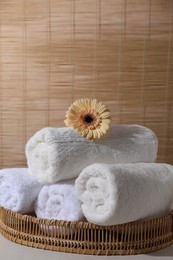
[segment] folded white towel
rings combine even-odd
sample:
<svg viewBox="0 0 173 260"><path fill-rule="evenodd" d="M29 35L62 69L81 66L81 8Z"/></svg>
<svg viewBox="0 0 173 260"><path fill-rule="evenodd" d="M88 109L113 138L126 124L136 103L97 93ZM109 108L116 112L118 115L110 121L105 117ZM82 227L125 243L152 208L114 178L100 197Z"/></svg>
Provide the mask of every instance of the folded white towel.
<svg viewBox="0 0 173 260"><path fill-rule="evenodd" d="M4 169L0 170L0 206L11 210L15 212L26 213L32 212L34 209L34 204L38 194L42 187L42 185L36 181L34 177L28 174L28 169L24 168L11 168L7 169Z"/></svg>
<svg viewBox="0 0 173 260"><path fill-rule="evenodd" d="M156 136L151 130L141 126L135 125L113 125L106 137L94 142L86 139L82 137L72 129L68 128L45 128L37 132L28 142L26 146L26 155L28 162L29 172L37 177L38 181L45 184L56 182L60 180L71 179L77 177L84 168L94 163L115 163L148 162L154 162L156 158L158 142Z"/></svg>
<svg viewBox="0 0 173 260"><path fill-rule="evenodd" d="M118 164L114 165L98 164L94 164L84 169L75 182L75 189L77 197L82 203L82 210L87 220L93 223L103 225L113 225L125 223L141 219L153 217L161 215L172 208L173 196L173 166L167 164L145 163L138 163L134 164Z"/></svg>
<svg viewBox="0 0 173 260"><path fill-rule="evenodd" d="M74 180L68 180L70 181L56 183L56 184L49 185L45 185L41 190L38 196L37 200L35 204L35 211L36 215L40 218L53 219L71 221L78 221L83 220L84 216L82 212L81 205L80 201L77 198L74 191Z"/></svg>

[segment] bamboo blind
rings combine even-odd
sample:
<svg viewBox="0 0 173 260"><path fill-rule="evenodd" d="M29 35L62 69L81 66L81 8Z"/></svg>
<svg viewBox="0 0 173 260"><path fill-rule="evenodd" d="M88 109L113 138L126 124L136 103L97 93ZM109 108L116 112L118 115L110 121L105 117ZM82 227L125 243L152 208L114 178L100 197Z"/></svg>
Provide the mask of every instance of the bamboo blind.
<svg viewBox="0 0 173 260"><path fill-rule="evenodd" d="M141 124L150 128L156 133L159 139L159 161L173 163L173 0L167 0L25 0L0 0L0 167L20 167L26 165L25 152L25 143L34 132L46 126L64 126L65 113L71 103L78 98L88 97L101 99L110 109L114 123Z"/></svg>

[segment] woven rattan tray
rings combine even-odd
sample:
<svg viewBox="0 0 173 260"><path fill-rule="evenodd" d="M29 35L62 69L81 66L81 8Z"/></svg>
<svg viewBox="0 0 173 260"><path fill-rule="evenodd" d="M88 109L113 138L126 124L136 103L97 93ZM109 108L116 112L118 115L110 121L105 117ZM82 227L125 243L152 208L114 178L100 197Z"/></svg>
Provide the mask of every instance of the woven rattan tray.
<svg viewBox="0 0 173 260"><path fill-rule="evenodd" d="M32 216L19 214L3 208L0 208L0 233L8 239L20 244L38 248L64 252L83 254L102 255L115 255L147 253L167 247L171 245L173 241L173 212L162 217L150 220L132 222L127 224L112 226L99 226L86 222L72 222L52 220L40 219Z"/></svg>

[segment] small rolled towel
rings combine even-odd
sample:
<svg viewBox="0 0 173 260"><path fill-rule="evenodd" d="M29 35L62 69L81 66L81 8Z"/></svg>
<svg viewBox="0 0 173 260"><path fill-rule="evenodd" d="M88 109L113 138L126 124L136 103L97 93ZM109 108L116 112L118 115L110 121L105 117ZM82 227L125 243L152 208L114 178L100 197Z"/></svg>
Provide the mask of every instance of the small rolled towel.
<svg viewBox="0 0 173 260"><path fill-rule="evenodd" d="M38 183L34 177L28 174L28 169L26 168L10 168L8 169L4 169L0 170L0 206L11 210L15 212L26 213L28 213L34 211L34 205L39 192L43 186L39 183Z"/></svg>
<svg viewBox="0 0 173 260"><path fill-rule="evenodd" d="M84 216L82 212L81 205L80 201L77 198L75 194L74 180L68 180L70 181L55 183L57 184L47 185L43 186L38 196L37 200L35 204L35 211L36 215L40 218L53 219L71 221L78 221L83 220Z"/></svg>
<svg viewBox="0 0 173 260"><path fill-rule="evenodd" d="M137 163L135 164L116 164L112 165L100 164L94 164L84 169L80 175L76 180L75 185L75 191L78 198L81 201L83 213L87 220L93 223L101 225L113 225L125 223L141 219L151 218L153 217L160 216L172 208L173 196L173 166L167 164L145 163Z"/></svg>
<svg viewBox="0 0 173 260"><path fill-rule="evenodd" d="M62 180L76 178L84 168L94 163L122 163L145 162L154 162L157 156L157 150L158 142L156 136L150 129L136 125L113 125L107 136L95 142L89 141L81 136L75 131L69 128L45 128L37 132L26 144L26 154L29 170L30 173L37 177L38 181L45 184L52 183Z"/></svg>

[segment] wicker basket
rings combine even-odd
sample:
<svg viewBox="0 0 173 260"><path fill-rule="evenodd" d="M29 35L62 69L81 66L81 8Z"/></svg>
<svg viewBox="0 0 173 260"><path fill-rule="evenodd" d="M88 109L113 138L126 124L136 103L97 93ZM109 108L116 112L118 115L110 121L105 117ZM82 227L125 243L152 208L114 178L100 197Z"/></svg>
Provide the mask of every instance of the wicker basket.
<svg viewBox="0 0 173 260"><path fill-rule="evenodd" d="M7 238L17 243L37 248L52 250L56 251L82 254L103 255L121 255L146 253L161 249L170 246L173 241L173 212L162 217L150 220L133 222L126 224L111 226L99 226L86 222L72 222L53 220L40 219L32 216L19 214L3 208L0 208L0 233Z"/></svg>

